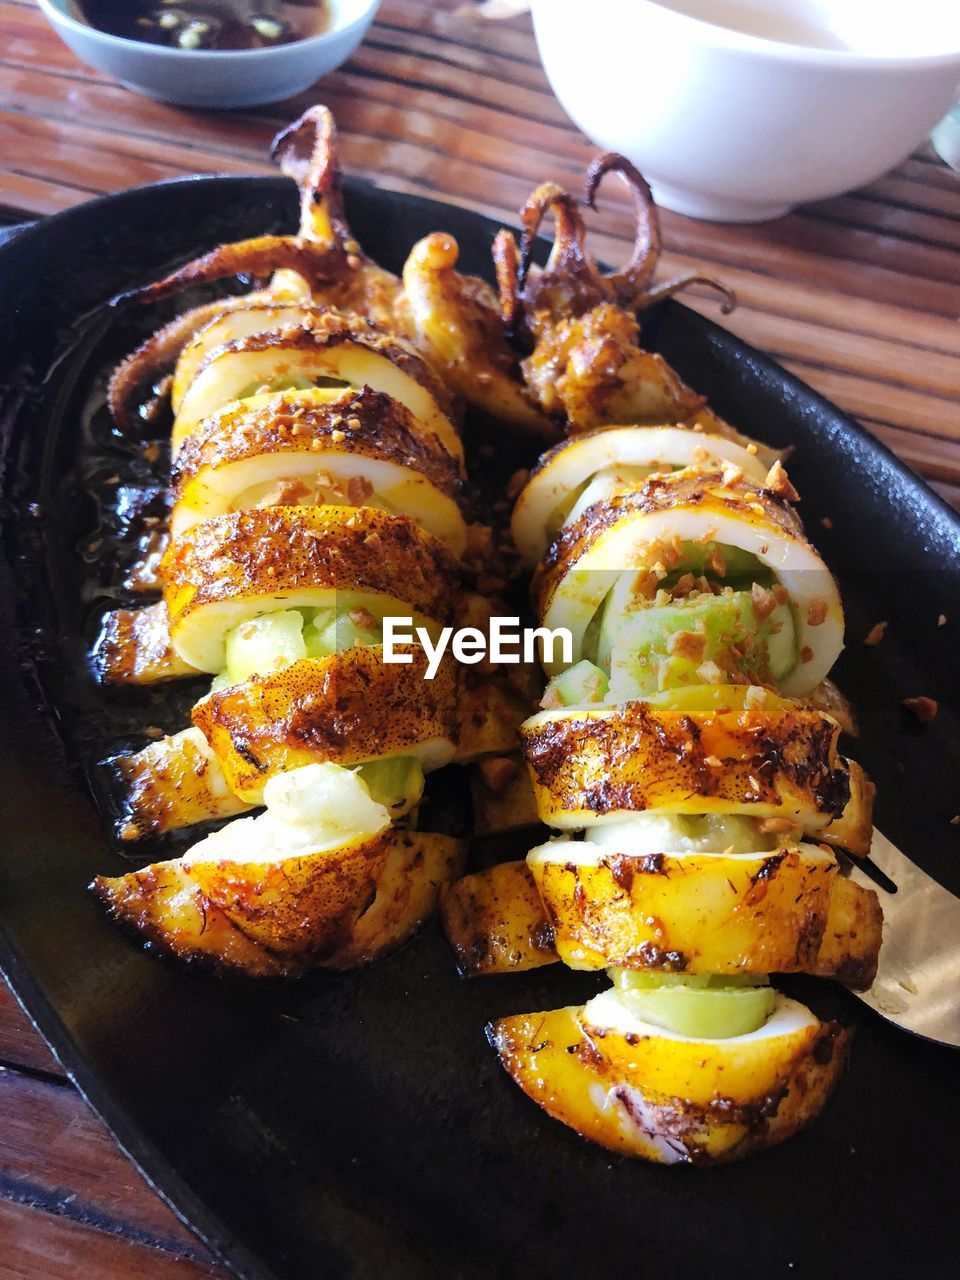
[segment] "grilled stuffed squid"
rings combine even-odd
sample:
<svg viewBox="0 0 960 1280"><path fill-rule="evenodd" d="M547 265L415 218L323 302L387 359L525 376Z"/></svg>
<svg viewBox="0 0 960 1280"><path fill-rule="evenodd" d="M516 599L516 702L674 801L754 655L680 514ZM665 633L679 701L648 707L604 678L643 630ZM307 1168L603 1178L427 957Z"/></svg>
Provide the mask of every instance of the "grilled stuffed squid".
<svg viewBox="0 0 960 1280"><path fill-rule="evenodd" d="M776 992L769 974L805 972L866 989L875 975L882 923L877 897L844 878L835 848L865 855L870 843L872 788L859 766L842 756L828 675L843 645L843 610L833 578L804 533L794 505L797 496L777 455L730 429L659 359L639 350L634 312L648 295L659 237L645 188L630 167L607 158L590 174L589 200L603 172L620 167L635 187L640 227L634 260L624 274L602 277L584 249L584 224L574 201L557 187L541 187L525 209L522 251L501 240L497 260L506 320L533 347L520 367L529 391L571 436L544 456L519 495L511 523L517 550L534 572L531 598L538 623L571 633L572 661L545 654L547 684L540 711L521 725L520 737L538 816L556 834L519 861L472 874L444 888L441 909L448 938L465 973L506 973L560 960L573 968L606 971L613 984L583 1007L507 1017L490 1026L490 1039L511 1077L545 1110L611 1150L667 1163L727 1161L783 1140L815 1117L845 1064L849 1035ZM547 208L554 212L558 238L544 270L528 270L533 233Z"/></svg>
<svg viewBox="0 0 960 1280"><path fill-rule="evenodd" d="M135 296L149 302L192 284L243 272L272 278L252 295L192 311L121 365L111 384L110 403L120 426L135 428L135 395L174 358L169 384L174 463L169 541L160 563L161 602L108 614L95 653L104 680L132 684L206 676L210 690L193 706L192 725L115 762L125 789L124 840L218 819L237 819L175 860L95 885L114 914L175 954L261 974L361 963L406 936L432 908L439 884L462 868L462 843L415 829L426 774L450 762L510 747L527 704L507 682L469 680L447 656L429 682L420 646L400 650L406 662L385 663L381 622L388 614L408 617L431 634L477 608L461 585L461 561L469 542L457 400L408 339L400 305L401 283L365 258L345 223L330 113L316 108L277 141L283 168L302 185L300 234L223 246Z"/></svg>

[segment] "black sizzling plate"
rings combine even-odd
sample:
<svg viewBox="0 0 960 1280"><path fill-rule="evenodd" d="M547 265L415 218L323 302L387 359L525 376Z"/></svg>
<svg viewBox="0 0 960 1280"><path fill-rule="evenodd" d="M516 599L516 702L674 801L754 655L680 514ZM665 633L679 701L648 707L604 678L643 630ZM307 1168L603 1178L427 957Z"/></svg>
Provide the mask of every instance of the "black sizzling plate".
<svg viewBox="0 0 960 1280"><path fill-rule="evenodd" d="M161 318L109 312L104 300L214 243L295 225L295 190L281 180L220 178L175 182L92 202L25 232L0 251L0 362L6 558L0 590L2 674L0 905L4 970L76 1082L142 1170L198 1232L246 1278L551 1276L764 1277L954 1275L958 1122L955 1055L884 1026L843 991L811 981L794 984L806 999L859 1025L852 1069L819 1123L786 1146L742 1165L708 1171L652 1167L611 1157L546 1117L506 1078L483 1038L488 1018L577 1001L600 985L596 978L555 969L464 984L433 927L375 969L343 976L315 975L289 986L219 980L145 954L84 891L93 874L124 869L89 792L97 758L150 723L175 724L169 703L94 689L83 658L100 609L97 499L111 465L127 479L144 468L104 435L101 370ZM837 675L861 712L863 732L855 751L879 785L878 824L953 890L960 890L960 828L948 822L960 806L960 745L956 657L960 615L960 520L929 489L839 411L748 347L682 307L668 304L647 325L647 338L738 427L777 445L798 445L791 467L809 529L838 572L848 605L850 646ZM438 227L457 234L468 270L486 270L493 223L462 210L353 185L349 205L358 236L377 259L396 270L415 237ZM920 693L940 699L940 717L924 729L900 709L900 698ZM879 618L891 623L880 648L862 648L860 639Z"/></svg>

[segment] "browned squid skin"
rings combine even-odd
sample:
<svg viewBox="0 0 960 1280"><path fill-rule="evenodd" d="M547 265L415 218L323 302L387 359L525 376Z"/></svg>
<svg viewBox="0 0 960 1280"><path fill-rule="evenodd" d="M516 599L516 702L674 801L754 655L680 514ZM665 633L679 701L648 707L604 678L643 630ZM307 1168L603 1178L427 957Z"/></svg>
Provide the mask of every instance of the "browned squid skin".
<svg viewBox="0 0 960 1280"><path fill-rule="evenodd" d="M716 1063L728 1051L724 1040L705 1046L666 1040L636 1040L585 1025L582 1008L569 1008L506 1017L488 1026L488 1037L506 1070L529 1097L551 1115L588 1139L620 1155L638 1157L658 1163L708 1165L735 1160L785 1141L816 1118L847 1063L852 1033L834 1022L813 1024L786 1056L774 1050L760 1071L761 1088L744 1087L743 1074L731 1066L731 1074L741 1076L738 1086L725 1079L723 1089L708 1097L699 1082L717 1076Z"/></svg>
<svg viewBox="0 0 960 1280"><path fill-rule="evenodd" d="M209 861L190 855L115 877L97 877L90 887L119 922L131 928L152 947L185 961L251 977L294 977L311 968L344 969L366 964L400 944L433 912L441 884L461 873L465 856L464 842L445 836L393 828L370 839L359 841L332 855L317 852L270 863L231 862L227 857Z"/></svg>
<svg viewBox="0 0 960 1280"><path fill-rule="evenodd" d="M426 361L393 333L384 331L371 320L358 314L309 305L304 305L302 321L275 331L266 331L226 343L210 352L198 368L195 378L225 352L255 352L270 350L308 351L318 349L331 349L343 344L356 343L385 358L427 390L447 416L456 424L462 417L462 407Z"/></svg>
<svg viewBox="0 0 960 1280"><path fill-rule="evenodd" d="M466 977L525 971L557 962L552 929L544 911L536 885L525 863L501 863L443 886L440 898L441 926L456 956L459 972Z"/></svg>
<svg viewBox="0 0 960 1280"><path fill-rule="evenodd" d="M685 713L644 701L623 702L599 715L573 714L539 717L520 728L522 746L535 785L541 817L550 826L581 827L613 813L663 809L668 812L748 812L760 817L800 814L795 820L811 831L842 816L851 796L849 770L837 751L838 726L828 717L780 699L775 708L742 715L697 711Z"/></svg>
<svg viewBox="0 0 960 1280"><path fill-rule="evenodd" d="M123 786L123 806L117 826L118 834L123 841L131 842L206 821L224 819L247 811L251 806L228 790L222 770L202 734L195 728L169 738L163 738L134 753L117 757L112 762Z"/></svg>
<svg viewBox="0 0 960 1280"><path fill-rule="evenodd" d="M150 949L170 955L184 963L241 973L249 977L294 977L302 973L304 965L291 958L275 956L242 933L202 892L198 884L175 861L154 864L122 876L95 878L90 888L116 921L126 927Z"/></svg>
<svg viewBox="0 0 960 1280"><path fill-rule="evenodd" d="M167 610L162 601L142 608L113 610L104 615L100 632L91 656L99 680L105 684L147 685L199 675L198 671L182 660L171 643Z"/></svg>
<svg viewBox="0 0 960 1280"><path fill-rule="evenodd" d="M416 470L445 495L460 501L464 493L458 463L435 438L422 432L412 414L394 398L366 387L345 392L342 398L329 403L305 403L294 393L286 393L265 404L250 406L244 403L207 421L187 438L173 464L174 495L178 500L192 480L206 468L215 468L248 458L315 448L396 463ZM343 430L344 421L351 423L347 432Z"/></svg>
<svg viewBox="0 0 960 1280"><path fill-rule="evenodd" d="M457 582L457 563L443 544L424 532L408 517L389 515L371 507L271 507L214 517L192 528L168 548L163 563L165 598L173 629L183 618L204 605L230 601L250 595L274 596L279 602L309 588L332 588L344 591L373 592L399 597L425 617L442 621L451 615Z"/></svg>
<svg viewBox="0 0 960 1280"><path fill-rule="evenodd" d="M643 885L664 874L666 855L630 856L614 854L594 866L540 862L533 871L526 861L506 862L462 878L443 889L440 919L463 976L515 973L555 962L575 949L580 967L601 969L610 966L672 971L686 968L690 960L660 916L651 917L643 901ZM875 978L882 931L882 912L876 894L839 875L835 868L824 868L827 892L817 904L797 904L796 956L782 972L797 971L837 980L854 990L868 990ZM767 972L770 954L762 905L770 884L769 876L759 881L751 911L755 919L755 952L749 955L741 912L733 907L730 918L739 934L734 959L741 972ZM684 875L678 859L671 859L676 885L682 893ZM658 933L657 946L643 945L652 929ZM807 912L826 912L806 927ZM774 880L783 867L782 859L773 869ZM716 935L705 941L715 946Z"/></svg>
<svg viewBox="0 0 960 1280"><path fill-rule="evenodd" d="M216 755L230 791L249 803L260 803L264 785L272 776L313 763L330 762L348 766L390 755L414 754L421 743L443 744L448 759L454 755L458 724L458 669L453 657L445 656L433 680L425 680L427 660L422 648L397 645L397 651L410 657L410 663L384 663L380 646L357 647L323 659L303 659L271 675L251 679L213 693L196 704L191 716Z"/></svg>

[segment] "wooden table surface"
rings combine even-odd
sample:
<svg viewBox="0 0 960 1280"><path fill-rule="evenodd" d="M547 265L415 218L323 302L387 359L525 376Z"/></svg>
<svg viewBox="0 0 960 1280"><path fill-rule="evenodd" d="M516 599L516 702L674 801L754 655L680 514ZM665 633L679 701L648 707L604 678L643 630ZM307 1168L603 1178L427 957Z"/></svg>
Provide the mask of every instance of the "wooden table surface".
<svg viewBox="0 0 960 1280"><path fill-rule="evenodd" d="M31 0L0 0L0 221L10 223L54 213L100 193L192 172L267 173L266 148L276 128L319 99L337 113L346 168L385 185L461 203L513 222L517 208L536 181L553 178L577 190L593 147L568 121L546 85L527 18L496 24L463 14L460 0L385 0L369 38L351 61L302 98L249 113L188 113L136 96L76 60L51 31ZM737 290L741 307L723 323L773 356L860 419L954 503L960 502L960 182L927 148L866 189L805 208L777 222L758 226L707 224L664 213L664 272L702 264ZM136 1275L145 1280L227 1275L147 1187L76 1093L4 988L0 987L0 1278L60 1280L73 1270L85 1280ZM610 260L622 258L632 228L628 205L612 184L594 221L596 253ZM715 303L694 298L691 303L716 316Z"/></svg>

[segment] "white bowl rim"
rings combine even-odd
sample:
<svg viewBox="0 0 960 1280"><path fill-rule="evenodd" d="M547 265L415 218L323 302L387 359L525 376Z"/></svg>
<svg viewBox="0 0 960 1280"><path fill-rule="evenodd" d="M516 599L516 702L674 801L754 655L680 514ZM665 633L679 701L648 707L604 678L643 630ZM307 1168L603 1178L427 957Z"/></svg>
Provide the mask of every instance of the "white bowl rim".
<svg viewBox="0 0 960 1280"><path fill-rule="evenodd" d="M37 0L38 7L49 16L55 25L63 25L79 33L93 37L109 45L164 59L177 60L188 57L193 61L204 59L260 59L289 57L291 49L301 50L314 47L353 31L367 20L379 7L382 0L366 0L366 5L356 18L343 25L336 25L314 36L270 47L228 50L187 50L113 35L87 22L79 21L53 0Z"/></svg>
<svg viewBox="0 0 960 1280"><path fill-rule="evenodd" d="M780 60L819 65L825 64L847 69L902 69L936 67L956 62L960 67L960 46L945 53L899 55L895 53L885 55L858 53L854 50L822 48L741 32L677 10L657 0L632 0L634 7L657 11L668 21L699 29L717 46L756 57L774 57ZM531 8L535 16L552 5L552 0L532 0ZM42 5L48 0L38 0Z"/></svg>

